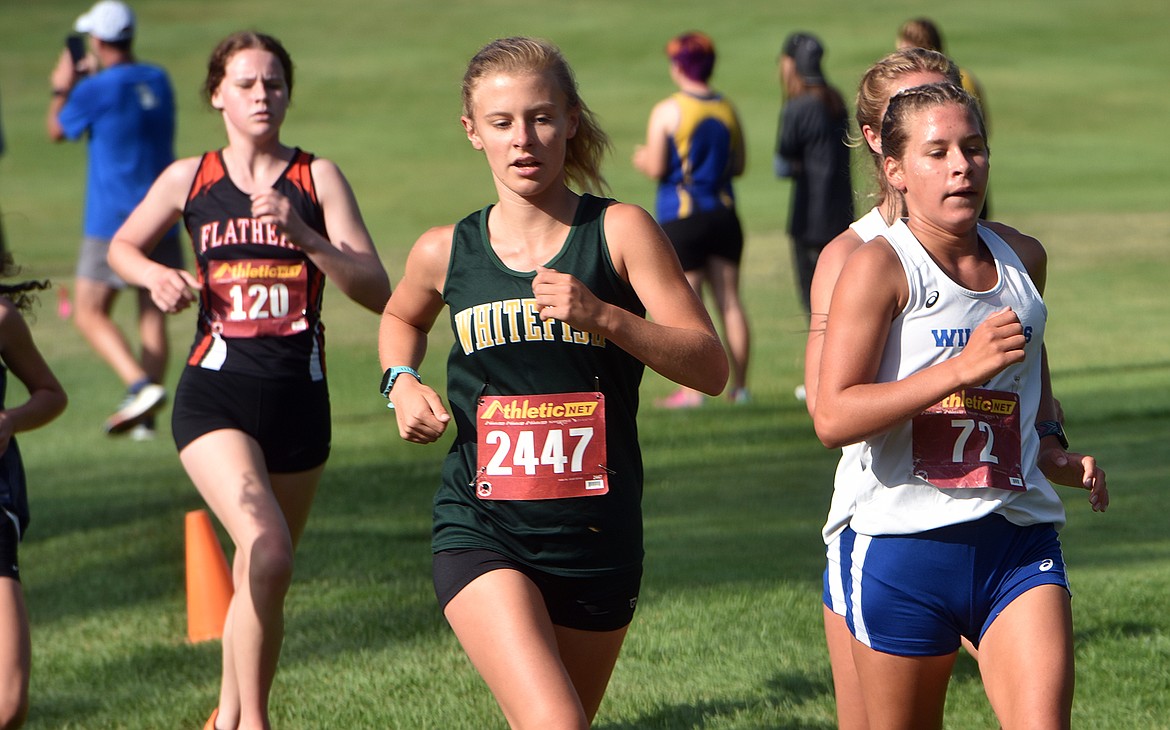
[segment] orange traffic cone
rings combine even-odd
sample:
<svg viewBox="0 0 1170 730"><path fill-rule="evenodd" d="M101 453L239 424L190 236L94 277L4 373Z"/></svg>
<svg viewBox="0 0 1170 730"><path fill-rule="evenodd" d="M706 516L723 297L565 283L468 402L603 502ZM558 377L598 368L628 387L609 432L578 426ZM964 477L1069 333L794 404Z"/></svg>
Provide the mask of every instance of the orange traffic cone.
<svg viewBox="0 0 1170 730"><path fill-rule="evenodd" d="M225 556L206 510L187 511L185 524L186 532L186 583L188 611L188 639L192 643L221 638L226 615L233 593L231 576Z"/></svg>

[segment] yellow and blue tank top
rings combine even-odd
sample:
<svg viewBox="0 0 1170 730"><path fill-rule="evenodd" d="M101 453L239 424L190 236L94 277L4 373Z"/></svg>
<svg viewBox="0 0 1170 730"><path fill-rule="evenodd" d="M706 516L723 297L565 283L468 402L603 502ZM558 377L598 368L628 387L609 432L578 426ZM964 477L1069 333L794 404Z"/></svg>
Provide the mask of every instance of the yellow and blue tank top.
<svg viewBox="0 0 1170 730"><path fill-rule="evenodd" d="M656 216L660 224L687 217L696 213L735 207L732 180L737 159L743 154L744 139L735 110L731 103L720 94L702 97L678 91L672 97L681 112L678 128L668 139L667 173L659 180L656 204Z"/></svg>

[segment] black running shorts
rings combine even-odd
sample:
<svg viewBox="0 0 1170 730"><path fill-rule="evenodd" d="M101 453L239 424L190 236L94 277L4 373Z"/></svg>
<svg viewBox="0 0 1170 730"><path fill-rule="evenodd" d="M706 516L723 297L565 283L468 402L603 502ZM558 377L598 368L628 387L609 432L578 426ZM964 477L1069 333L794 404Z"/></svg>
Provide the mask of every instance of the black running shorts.
<svg viewBox="0 0 1170 730"><path fill-rule="evenodd" d="M629 625L636 607L642 572L640 567L619 573L592 577L565 577L541 571L492 551L480 549L441 550L433 558L433 576L436 595L442 609L462 590L478 577L495 569L511 569L520 572L532 581L541 593L552 621L555 625L586 631L613 631Z"/></svg>
<svg viewBox="0 0 1170 730"><path fill-rule="evenodd" d="M185 368L176 389L172 415L172 435L179 451L201 436L216 430L231 429L243 431L257 441L264 455L269 473L292 473L306 471L325 463L330 452L331 430L330 401L326 382L276 380L208 370L192 366Z"/></svg>
<svg viewBox="0 0 1170 730"><path fill-rule="evenodd" d="M5 510L0 510L0 577L12 578L19 581L18 545L20 540L19 533L15 518Z"/></svg>
<svg viewBox="0 0 1170 730"><path fill-rule="evenodd" d="M703 268L711 257L718 256L737 264L741 261L744 245L744 236L736 211L732 208L703 212L665 223L662 227L676 251L684 271L694 271Z"/></svg>

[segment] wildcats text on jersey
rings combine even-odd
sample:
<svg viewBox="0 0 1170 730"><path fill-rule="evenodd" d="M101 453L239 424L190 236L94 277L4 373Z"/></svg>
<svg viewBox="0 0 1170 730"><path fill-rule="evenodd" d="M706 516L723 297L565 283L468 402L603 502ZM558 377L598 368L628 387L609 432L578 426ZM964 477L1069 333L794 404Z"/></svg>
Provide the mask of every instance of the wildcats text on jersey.
<svg viewBox="0 0 1170 730"><path fill-rule="evenodd" d="M958 347L960 348L965 347L970 337L972 330L968 328L953 329L932 329L931 332L933 336L935 346L939 348ZM1026 342L1031 342L1034 329L1031 325L1022 327Z"/></svg>
<svg viewBox="0 0 1170 730"><path fill-rule="evenodd" d="M962 329L935 329L931 330L934 337L936 347L964 347L971 333L971 329L966 328Z"/></svg>
<svg viewBox="0 0 1170 730"><path fill-rule="evenodd" d="M200 227L199 244L201 253L213 248L227 245L254 244L273 246L291 249L297 249L295 245L288 241L286 236L278 231L276 224L266 224L255 218L238 218L226 220L207 222Z"/></svg>
<svg viewBox="0 0 1170 730"><path fill-rule="evenodd" d="M557 341L605 348L606 344L604 337L573 328L567 324L554 319L541 321L535 298L517 298L479 304L456 313L454 319L460 345L465 354L501 345L526 342Z"/></svg>

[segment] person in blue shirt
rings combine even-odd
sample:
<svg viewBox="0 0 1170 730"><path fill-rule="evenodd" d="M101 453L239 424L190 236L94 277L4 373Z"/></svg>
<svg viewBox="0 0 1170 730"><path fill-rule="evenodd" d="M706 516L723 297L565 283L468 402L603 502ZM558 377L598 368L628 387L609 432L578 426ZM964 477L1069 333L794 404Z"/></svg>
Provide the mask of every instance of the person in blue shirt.
<svg viewBox="0 0 1170 730"><path fill-rule="evenodd" d="M117 0L101 0L76 21L74 31L88 36L89 53L77 60L65 49L50 76L51 96L46 122L48 137L54 141L86 139L88 156L83 238L76 272L74 322L96 352L106 361L128 388L121 406L103 425L109 435L128 433L135 438L150 438L153 434L153 417L167 397L162 384L169 352L164 316L144 289L138 289L138 331L142 355L135 354L127 338L110 316L116 296L127 285L111 270L106 260L110 240L159 175L174 159L175 107L173 90L167 73L161 67L138 62L134 55L135 15L128 6ZM182 268L183 258L176 228L153 251L155 260L170 267Z"/></svg>

